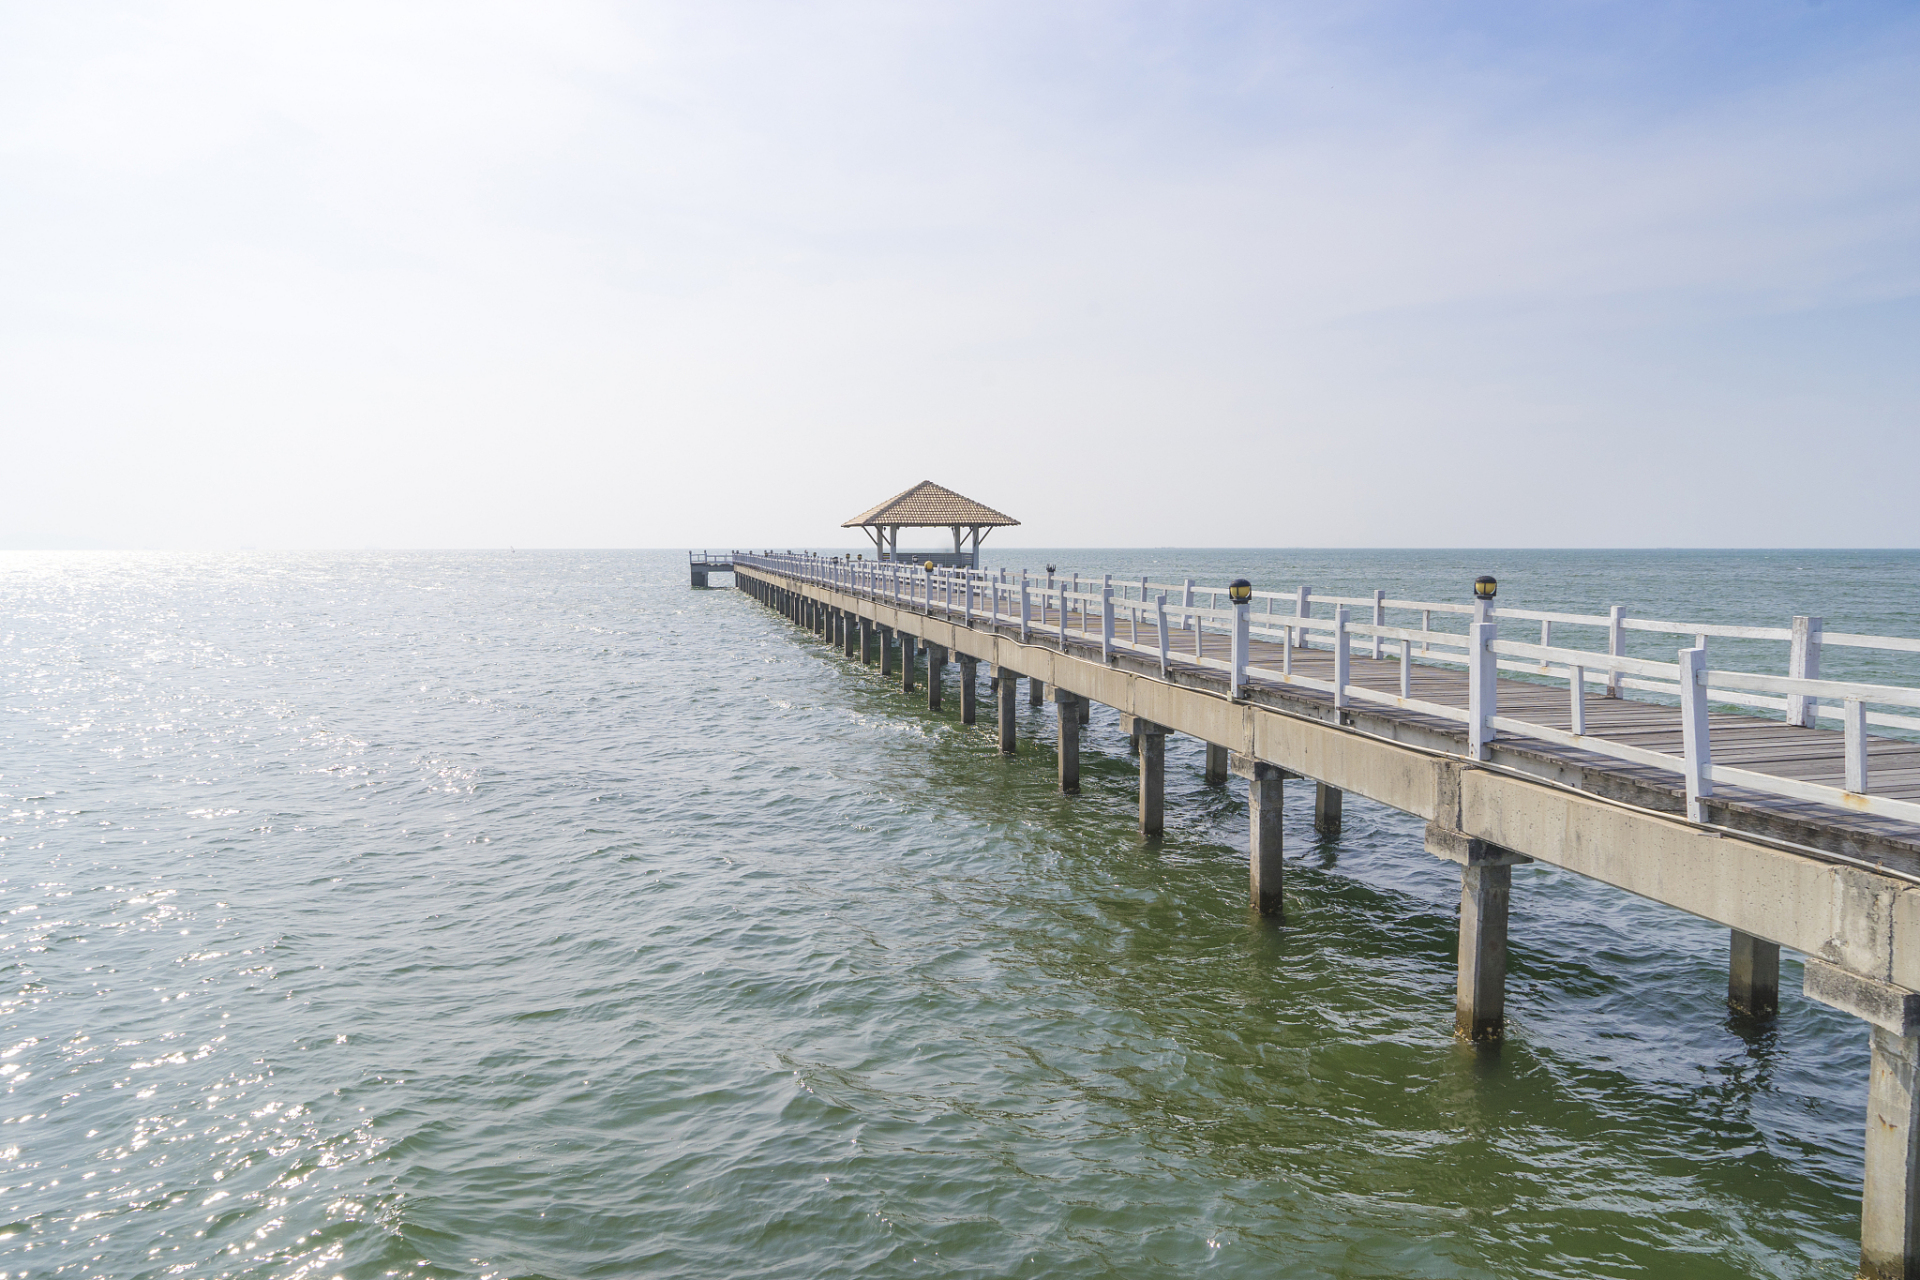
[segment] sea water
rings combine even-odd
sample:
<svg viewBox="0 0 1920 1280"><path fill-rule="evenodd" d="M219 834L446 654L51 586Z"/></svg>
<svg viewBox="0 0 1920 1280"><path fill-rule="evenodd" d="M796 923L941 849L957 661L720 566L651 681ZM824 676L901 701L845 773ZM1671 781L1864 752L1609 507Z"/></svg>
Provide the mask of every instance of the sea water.
<svg viewBox="0 0 1920 1280"><path fill-rule="evenodd" d="M972 728L836 652L734 590L690 590L682 552L340 554L13 553L0 558L0 996L0 1274L11 1277L1851 1276L1856 1250L1866 1058L1864 1025L1804 999L1789 955L1778 1022L1746 1024L1725 1009L1726 930L1542 865L1515 868L1507 1041L1493 1052L1451 1038L1458 870L1424 854L1418 821L1349 796L1339 838L1314 836L1309 785L1288 785L1286 923L1248 914L1244 792L1204 786L1199 742L1169 740L1165 839L1135 834L1135 767L1111 710L1095 708L1076 798L1055 789L1049 708L1018 707L1021 754L999 755L990 701ZM1917 635L1914 553L990 551L989 563L1362 594L1461 599L1475 573L1498 573L1503 605L1783 626L1794 613L1823 613L1828 629ZM1916 677L1838 650L1862 675Z"/></svg>

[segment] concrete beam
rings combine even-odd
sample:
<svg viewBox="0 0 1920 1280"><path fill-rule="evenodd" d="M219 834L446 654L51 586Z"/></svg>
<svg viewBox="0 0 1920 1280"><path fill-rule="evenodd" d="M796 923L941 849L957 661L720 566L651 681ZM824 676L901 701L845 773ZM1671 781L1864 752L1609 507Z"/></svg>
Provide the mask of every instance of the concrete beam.
<svg viewBox="0 0 1920 1280"><path fill-rule="evenodd" d="M1895 985L1863 977L1812 957L1806 957L1802 989L1807 997L1858 1017L1899 1037L1920 1034L1920 994Z"/></svg>

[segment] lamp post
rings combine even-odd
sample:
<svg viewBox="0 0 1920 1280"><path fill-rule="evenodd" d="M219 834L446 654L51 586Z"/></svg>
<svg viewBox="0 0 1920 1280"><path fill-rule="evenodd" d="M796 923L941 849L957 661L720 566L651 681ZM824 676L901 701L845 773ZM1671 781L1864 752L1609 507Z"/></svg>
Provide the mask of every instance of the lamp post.
<svg viewBox="0 0 1920 1280"><path fill-rule="evenodd" d="M1252 584L1244 578L1237 578L1228 585L1228 595L1235 612L1232 635L1230 686L1230 697L1238 700L1242 695L1248 659L1250 620L1250 603L1253 592Z"/></svg>
<svg viewBox="0 0 1920 1280"><path fill-rule="evenodd" d="M1497 596L1497 579L1491 575L1482 574L1472 582L1475 601L1474 621L1479 622L1489 622L1493 599Z"/></svg>

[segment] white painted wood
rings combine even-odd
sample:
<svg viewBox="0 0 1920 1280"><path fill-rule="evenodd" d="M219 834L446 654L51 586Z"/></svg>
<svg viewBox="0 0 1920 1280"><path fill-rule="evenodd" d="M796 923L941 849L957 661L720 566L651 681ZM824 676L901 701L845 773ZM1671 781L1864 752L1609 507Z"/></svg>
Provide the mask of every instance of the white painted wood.
<svg viewBox="0 0 1920 1280"><path fill-rule="evenodd" d="M1373 594L1372 605L1372 623L1375 628L1385 627L1384 591L1376 589ZM1377 630L1372 637L1372 658L1377 661L1382 658L1382 641L1381 636Z"/></svg>
<svg viewBox="0 0 1920 1280"><path fill-rule="evenodd" d="M1496 730L1490 722L1497 712L1497 671L1492 647L1497 635L1497 627L1493 623L1475 622L1469 628L1470 657L1469 672L1468 755L1475 760L1488 760Z"/></svg>
<svg viewBox="0 0 1920 1280"><path fill-rule="evenodd" d="M1859 698L1846 698L1843 705L1844 728L1845 790L1856 795L1865 794L1868 788L1868 748L1864 704Z"/></svg>
<svg viewBox="0 0 1920 1280"><path fill-rule="evenodd" d="M1230 696L1237 701L1242 695L1246 678L1249 650L1249 630L1250 604L1238 604L1235 609L1235 618L1232 634Z"/></svg>
<svg viewBox="0 0 1920 1280"><path fill-rule="evenodd" d="M1708 692L1705 686L1706 656L1704 648L1696 647L1679 652L1681 679L1680 688L1684 752L1683 756L1688 820L1695 822L1705 822L1704 800L1712 795L1711 764L1708 712Z"/></svg>
<svg viewBox="0 0 1920 1280"><path fill-rule="evenodd" d="M1432 608L1422 609L1422 622L1421 629L1423 633L1430 633L1432 629ZM1427 639L1422 639L1422 654L1430 653L1430 644Z"/></svg>
<svg viewBox="0 0 1920 1280"><path fill-rule="evenodd" d="M1310 587L1302 586L1297 589L1296 596L1296 618L1303 620L1308 619L1311 615ZM1299 632L1301 647L1306 647L1306 632L1303 627Z"/></svg>
<svg viewBox="0 0 1920 1280"><path fill-rule="evenodd" d="M1803 679L1818 679L1822 642L1822 618L1815 616L1795 616L1790 633L1789 677ZM1805 727L1814 727L1818 713L1817 701L1804 694L1788 694L1786 716L1787 723Z"/></svg>
<svg viewBox="0 0 1920 1280"><path fill-rule="evenodd" d="M1610 606L1608 625L1608 651L1611 656L1620 657L1625 655L1624 607L1619 605ZM1620 696L1619 669L1610 667L1608 673L1606 696L1616 698Z"/></svg>
<svg viewBox="0 0 1920 1280"><path fill-rule="evenodd" d="M1169 667L1169 647L1168 622L1166 608L1166 596L1163 591L1158 597L1156 607L1156 615L1160 671L1163 680L1167 678Z"/></svg>
<svg viewBox="0 0 1920 1280"><path fill-rule="evenodd" d="M1582 736L1586 734L1585 719L1585 690L1586 672L1583 667L1576 665L1570 668L1569 689L1572 733L1576 736Z"/></svg>
<svg viewBox="0 0 1920 1280"><path fill-rule="evenodd" d="M1411 697L1411 642L1403 638L1400 643L1399 688L1401 698Z"/></svg>
<svg viewBox="0 0 1920 1280"><path fill-rule="evenodd" d="M1190 610L1194 603L1194 581L1188 577L1184 582L1182 601L1182 610ZM1182 612L1182 629L1197 625L1192 622L1189 614Z"/></svg>
<svg viewBox="0 0 1920 1280"><path fill-rule="evenodd" d="M1334 704L1336 708L1344 708L1348 703L1347 688L1350 682L1350 650L1349 611L1347 605L1336 606L1334 618L1335 669L1334 688Z"/></svg>
<svg viewBox="0 0 1920 1280"><path fill-rule="evenodd" d="M1021 574L1019 589L1020 612L1019 621L1020 633L1023 644L1030 639L1030 593L1027 573L1024 569Z"/></svg>
<svg viewBox="0 0 1920 1280"><path fill-rule="evenodd" d="M1113 589L1109 581L1102 589L1101 655L1103 662L1111 662L1114 643L1115 623Z"/></svg>

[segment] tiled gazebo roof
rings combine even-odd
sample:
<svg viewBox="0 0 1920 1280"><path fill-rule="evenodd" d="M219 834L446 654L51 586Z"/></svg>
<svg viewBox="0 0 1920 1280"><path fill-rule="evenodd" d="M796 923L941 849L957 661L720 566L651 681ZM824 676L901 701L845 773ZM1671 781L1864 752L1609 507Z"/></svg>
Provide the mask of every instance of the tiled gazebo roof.
<svg viewBox="0 0 1920 1280"><path fill-rule="evenodd" d="M929 481L923 481L867 511L843 523L842 528L870 526L924 527L954 526L991 527L1019 525L1019 521Z"/></svg>

